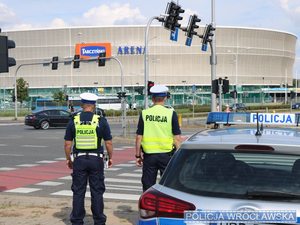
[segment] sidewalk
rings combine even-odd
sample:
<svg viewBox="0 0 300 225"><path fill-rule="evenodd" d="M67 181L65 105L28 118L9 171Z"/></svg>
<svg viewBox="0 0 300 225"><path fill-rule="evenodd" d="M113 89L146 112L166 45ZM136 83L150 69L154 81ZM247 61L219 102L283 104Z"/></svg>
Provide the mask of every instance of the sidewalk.
<svg viewBox="0 0 300 225"><path fill-rule="evenodd" d="M72 198L54 198L26 196L17 196L0 193L0 225L71 225L69 219L69 215L71 211L72 203ZM138 202L123 203L114 201L104 201L105 208L104 210L107 217L106 225L135 225L138 217ZM94 225L90 207L90 197L85 199L86 210L85 225Z"/></svg>

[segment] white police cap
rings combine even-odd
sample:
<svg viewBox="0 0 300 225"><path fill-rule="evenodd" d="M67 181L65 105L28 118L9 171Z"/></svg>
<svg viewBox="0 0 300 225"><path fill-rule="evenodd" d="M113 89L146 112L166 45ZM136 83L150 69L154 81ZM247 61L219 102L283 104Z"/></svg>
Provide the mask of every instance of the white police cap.
<svg viewBox="0 0 300 225"><path fill-rule="evenodd" d="M87 93L89 92L80 94L81 102L85 104L95 104L98 98L98 96L92 93Z"/></svg>
<svg viewBox="0 0 300 225"><path fill-rule="evenodd" d="M154 86L150 88L150 92L151 92L153 96L159 97L163 97L167 96L167 93L169 89L164 85L154 85Z"/></svg>

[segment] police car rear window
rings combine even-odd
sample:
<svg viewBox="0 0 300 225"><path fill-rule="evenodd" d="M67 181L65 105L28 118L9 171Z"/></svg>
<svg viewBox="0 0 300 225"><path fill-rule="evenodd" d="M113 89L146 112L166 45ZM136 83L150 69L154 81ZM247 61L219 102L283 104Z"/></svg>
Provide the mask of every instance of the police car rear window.
<svg viewBox="0 0 300 225"><path fill-rule="evenodd" d="M300 201L300 155L293 155L277 154L273 152L244 152L230 151L194 150L187 150L183 149L174 156L165 172L160 184L183 192L208 196L214 196L259 199L276 200L279 198L284 201Z"/></svg>

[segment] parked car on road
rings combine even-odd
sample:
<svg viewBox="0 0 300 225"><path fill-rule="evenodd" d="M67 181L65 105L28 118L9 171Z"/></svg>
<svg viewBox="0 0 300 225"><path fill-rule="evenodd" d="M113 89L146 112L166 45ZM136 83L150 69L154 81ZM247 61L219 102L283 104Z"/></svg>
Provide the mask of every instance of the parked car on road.
<svg viewBox="0 0 300 225"><path fill-rule="evenodd" d="M292 109L299 109L300 107L300 103L296 103L292 104Z"/></svg>
<svg viewBox="0 0 300 225"><path fill-rule="evenodd" d="M25 116L25 125L29 126L33 126L36 129L42 129L46 130L50 127L66 127L71 117L71 113L67 111L63 110L56 109L52 109L50 110L45 110L41 111Z"/></svg>
<svg viewBox="0 0 300 225"><path fill-rule="evenodd" d="M218 129L207 129L195 134L182 144L180 148L174 155L168 165L159 183L154 185L141 195L139 202L139 210L140 214L138 225L160 225L213 224L246 224L244 221L238 221L223 222L212 216L206 221L202 220L205 212L216 215L221 211L256 212L264 211L273 212L289 210L296 212L289 224L300 224L300 132L294 128L282 128L270 127L262 129L260 125L256 127L229 127ZM234 113L227 114L219 113L215 118L221 122L226 123L229 117L234 118ZM240 113L236 115L237 121L244 121ZM254 220L252 224L263 224L259 221ZM270 225L276 223L268 221ZM251 224L248 220L247 224Z"/></svg>

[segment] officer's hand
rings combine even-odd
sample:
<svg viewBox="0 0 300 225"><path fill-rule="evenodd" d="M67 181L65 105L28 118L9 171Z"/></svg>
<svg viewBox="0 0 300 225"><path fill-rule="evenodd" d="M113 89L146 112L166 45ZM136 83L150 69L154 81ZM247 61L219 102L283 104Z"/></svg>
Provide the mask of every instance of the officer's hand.
<svg viewBox="0 0 300 225"><path fill-rule="evenodd" d="M71 160L67 160L66 164L69 169L73 169L73 164Z"/></svg>
<svg viewBox="0 0 300 225"><path fill-rule="evenodd" d="M143 164L143 159L141 158L136 158L136 166L141 167Z"/></svg>
<svg viewBox="0 0 300 225"><path fill-rule="evenodd" d="M108 164L108 168L111 168L113 163L112 159L109 159Z"/></svg>

